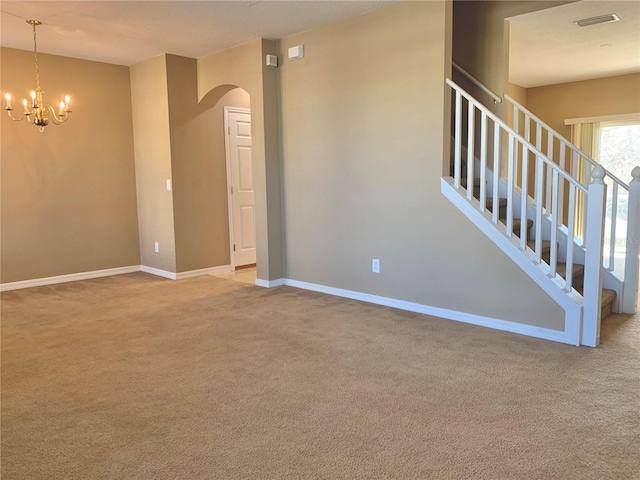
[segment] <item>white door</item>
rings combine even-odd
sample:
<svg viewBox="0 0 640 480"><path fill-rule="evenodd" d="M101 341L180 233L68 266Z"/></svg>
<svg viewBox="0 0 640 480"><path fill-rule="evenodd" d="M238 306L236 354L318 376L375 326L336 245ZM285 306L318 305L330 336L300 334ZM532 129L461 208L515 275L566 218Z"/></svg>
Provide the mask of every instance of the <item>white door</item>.
<svg viewBox="0 0 640 480"><path fill-rule="evenodd" d="M232 265L236 267L256 263L254 193L252 171L252 156L251 119L250 110L225 106L225 122L227 146L227 167L229 187L229 198Z"/></svg>

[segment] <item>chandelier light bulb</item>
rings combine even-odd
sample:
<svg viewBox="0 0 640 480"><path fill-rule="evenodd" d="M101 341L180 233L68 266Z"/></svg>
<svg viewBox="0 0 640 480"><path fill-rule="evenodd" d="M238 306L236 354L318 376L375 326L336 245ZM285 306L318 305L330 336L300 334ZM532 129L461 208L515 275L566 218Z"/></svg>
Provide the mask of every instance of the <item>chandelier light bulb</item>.
<svg viewBox="0 0 640 480"><path fill-rule="evenodd" d="M5 109L10 118L15 121L20 121L26 118L28 123L33 124L39 127L40 132L43 132L45 127L51 122L56 125L62 124L67 121L71 112L69 108L70 97L65 95L64 100L59 103L59 108L57 114L53 106L44 104L43 95L43 91L40 85L40 80L38 64L38 56L36 34L36 27L43 23L35 19L26 21L33 29L35 72L36 88L30 91L30 105L25 97L22 102L24 107L24 113L20 118L14 117L12 113L13 109L11 105L11 94L5 93L6 105Z"/></svg>

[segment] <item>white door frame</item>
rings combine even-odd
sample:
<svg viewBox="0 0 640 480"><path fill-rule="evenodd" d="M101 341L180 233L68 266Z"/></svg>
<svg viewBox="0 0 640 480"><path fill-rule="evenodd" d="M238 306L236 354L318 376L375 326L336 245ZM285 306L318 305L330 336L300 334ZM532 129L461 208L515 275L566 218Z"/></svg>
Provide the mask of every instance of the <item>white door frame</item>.
<svg viewBox="0 0 640 480"><path fill-rule="evenodd" d="M231 270L235 272L234 243L233 215L232 208L231 179L230 151L229 146L230 134L229 113L240 113L251 114L251 110L246 108L226 106L224 108L224 129L225 149L226 167L227 187L228 209L229 244L230 254L230 262Z"/></svg>

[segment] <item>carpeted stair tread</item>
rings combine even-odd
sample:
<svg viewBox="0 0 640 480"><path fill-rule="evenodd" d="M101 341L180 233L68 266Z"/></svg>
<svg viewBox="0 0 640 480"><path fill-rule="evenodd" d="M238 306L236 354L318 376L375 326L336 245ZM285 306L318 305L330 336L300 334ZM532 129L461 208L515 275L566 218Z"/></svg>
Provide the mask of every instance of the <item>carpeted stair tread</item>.
<svg viewBox="0 0 640 480"><path fill-rule="evenodd" d="M467 188L468 182L468 181L467 177L462 177L460 181L461 185L465 188ZM481 184L481 182L480 178L474 178L474 183L473 181L474 188L479 188Z"/></svg>
<svg viewBox="0 0 640 480"><path fill-rule="evenodd" d="M513 221L513 231L518 237L520 233L521 219L518 219L514 218ZM527 233L528 235L534 223L533 220L529 219L527 221ZM505 220L502 221L506 224Z"/></svg>
<svg viewBox="0 0 640 480"><path fill-rule="evenodd" d="M613 306L617 295L616 291L608 289L602 289L601 317L601 319L604 319L613 313Z"/></svg>
<svg viewBox="0 0 640 480"><path fill-rule="evenodd" d="M486 207L487 209L492 211L493 209L494 202L493 198L487 198L486 201ZM499 208L506 208L507 204L507 199L505 198L500 198L499 201Z"/></svg>
<svg viewBox="0 0 640 480"><path fill-rule="evenodd" d="M617 296L617 294L615 290L607 289L602 289L602 305L603 307L614 302Z"/></svg>
<svg viewBox="0 0 640 480"><path fill-rule="evenodd" d="M574 283L584 275L584 265L574 263L572 266L572 276ZM556 267L557 274L566 279L567 267L566 263L557 263L557 269ZM582 286L582 280L580 280L579 285Z"/></svg>
<svg viewBox="0 0 640 480"><path fill-rule="evenodd" d="M547 240L542 240L541 243L542 256L543 258L547 255L550 254L551 246L551 242ZM536 244L535 240L530 240L526 243L528 247L535 252Z"/></svg>
<svg viewBox="0 0 640 480"><path fill-rule="evenodd" d="M602 301L601 318L604 318L612 313L613 304L616 298L616 291L608 289L602 289ZM582 295L584 279L584 265L578 264L573 264L572 269L572 282L575 289ZM507 198L499 198L498 203L499 213L499 217L506 226L506 220ZM527 219L527 246L535 252L535 239L531 239L531 229L534 223L532 219ZM551 249L551 242L547 240L541 241L542 257L545 262L549 261ZM556 268L557 274L563 278L566 278L566 263L558 263ZM521 219L513 218L513 231L516 236L520 236ZM480 178L474 178L474 197L478 199L481 183ZM486 198L485 205L486 210L493 212L494 206L494 198ZM467 188L468 182L467 177L463 176L460 181L462 187Z"/></svg>

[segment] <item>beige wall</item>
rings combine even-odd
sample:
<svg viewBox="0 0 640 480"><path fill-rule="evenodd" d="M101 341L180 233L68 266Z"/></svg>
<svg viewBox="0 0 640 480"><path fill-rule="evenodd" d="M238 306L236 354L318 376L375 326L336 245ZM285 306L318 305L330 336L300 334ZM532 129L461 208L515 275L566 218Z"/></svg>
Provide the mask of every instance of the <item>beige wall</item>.
<svg viewBox="0 0 640 480"><path fill-rule="evenodd" d="M508 83L507 93L519 103L524 106L528 105L527 104L527 89L516 84Z"/></svg>
<svg viewBox="0 0 640 480"><path fill-rule="evenodd" d="M197 60L174 55L166 54L141 63L132 67L133 112L136 149L136 170L140 232L140 250L143 265L176 273L230 264L225 152L223 129L223 106L249 107L249 95L241 89L225 86L198 101L197 78ZM172 191L166 189L166 179L172 180ZM154 244L160 242L160 253L154 253Z"/></svg>
<svg viewBox="0 0 640 480"><path fill-rule="evenodd" d="M195 188L193 166L203 174L216 167L203 162L211 146L201 141L214 105L237 85L251 95L253 129L259 278L273 280L282 277L368 293L444 308L556 329L563 329L563 311L440 194L440 179L447 147L449 98L443 80L450 72L452 7L450 2L405 2L336 24L286 38L282 43L258 40L196 61L166 54L131 68L131 86L139 212L141 264L173 272L202 268L218 262L214 244L209 252L206 238L216 229L200 224L208 200L205 189L220 195L219 184ZM296 61L286 60L287 47L304 43L306 58ZM280 53L280 69L264 67L265 53ZM381 259L382 274L371 274L371 258ZM198 106L194 104L193 70L196 65ZM174 192L165 191L168 177L174 180ZM161 254L153 254L153 241L161 242ZM192 165L186 162L194 153L200 159ZM203 234L196 241L189 237L193 232ZM201 209L198 216L190 214L193 207Z"/></svg>
<svg viewBox="0 0 640 480"><path fill-rule="evenodd" d="M135 141L135 170L137 190L140 243L140 256L142 265L170 272L176 272L176 260L172 193L166 189L166 180L171 178L171 162L169 116L167 93L166 55L161 55L131 67L131 87L134 137ZM159 242L159 253L154 252L154 242Z"/></svg>
<svg viewBox="0 0 640 480"><path fill-rule="evenodd" d="M564 126L564 119L624 114L640 112L640 73L575 82L532 88L527 89L527 108L561 134L568 139L572 138L570 126Z"/></svg>
<svg viewBox="0 0 640 480"><path fill-rule="evenodd" d="M457 0L453 2L454 16L453 41L453 60L499 96L507 92L508 86L509 56L509 25L505 18L563 5L572 1L509 0L503 1L467 1ZM502 118L506 118L504 103L494 105L490 98L459 75L455 75L454 80L471 93Z"/></svg>
<svg viewBox="0 0 640 480"><path fill-rule="evenodd" d="M167 69L171 142L171 157L173 180L173 198L176 245L177 272L181 272L230 264L224 124L224 106L250 108L250 94L239 88L233 89L221 97L207 96L199 103L197 93L197 60L167 54Z"/></svg>
<svg viewBox="0 0 640 480"><path fill-rule="evenodd" d="M282 142L284 177L287 278L460 311L563 330L563 311L440 193L443 158L449 135L446 113L449 99L443 83L450 67L448 30L451 20L450 4L443 2L406 2L282 40L282 52L292 45L305 44L305 58L291 62L281 56ZM381 274L371 274L371 258L381 259Z"/></svg>
<svg viewBox="0 0 640 480"><path fill-rule="evenodd" d="M138 241L129 69L125 67L43 54L38 54L45 102L56 105L66 92L72 96L72 114L68 123L60 126L49 125L43 134L34 126L23 122L12 122L2 111L1 129L1 279L3 283L140 264ZM1 91L13 93L16 115L22 110L21 100L34 86L33 52L1 48Z"/></svg>
<svg viewBox="0 0 640 480"><path fill-rule="evenodd" d="M234 86L240 87L250 94L252 110L252 151L255 194L257 256L257 277L263 280L274 280L283 278L285 272L283 250L282 199L278 86L279 69L264 66L264 60L266 53L273 54L278 52L278 42L263 39L259 39L243 45L212 55L198 59L198 98L205 100L205 96L213 96L217 98Z"/></svg>

